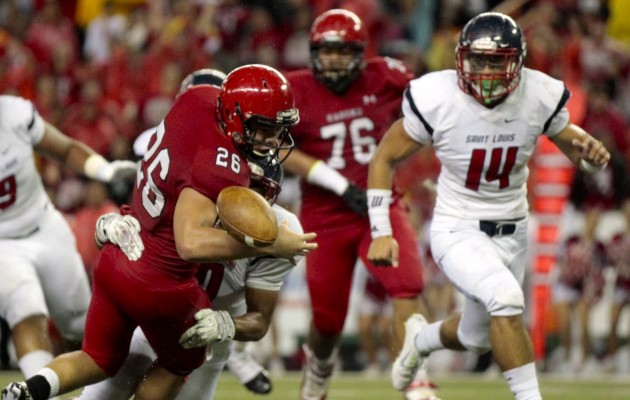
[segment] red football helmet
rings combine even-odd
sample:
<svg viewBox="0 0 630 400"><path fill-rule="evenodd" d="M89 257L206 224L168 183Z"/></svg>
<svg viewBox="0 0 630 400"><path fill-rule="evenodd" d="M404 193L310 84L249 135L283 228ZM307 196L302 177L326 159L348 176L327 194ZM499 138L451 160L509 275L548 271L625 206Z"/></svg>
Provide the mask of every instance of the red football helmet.
<svg viewBox="0 0 630 400"><path fill-rule="evenodd" d="M256 145L262 145L270 149L276 155L281 148L289 150L295 145L290 134L290 128L299 122L299 113L295 106L293 91L289 83L284 76L274 69L265 65L253 64L237 68L227 75L222 84L217 103L217 119L222 129L248 158L256 151ZM276 141L275 145L257 140L255 136L257 129L273 130L276 134Z"/></svg>
<svg viewBox="0 0 630 400"><path fill-rule="evenodd" d="M311 64L315 77L335 93L343 94L359 76L364 66L364 59L363 52L367 42L367 34L363 23L357 15L349 11L341 9L334 9L325 12L316 18L312 26L310 34ZM352 55L349 62L325 65L320 56L320 49L332 51L346 52Z"/></svg>

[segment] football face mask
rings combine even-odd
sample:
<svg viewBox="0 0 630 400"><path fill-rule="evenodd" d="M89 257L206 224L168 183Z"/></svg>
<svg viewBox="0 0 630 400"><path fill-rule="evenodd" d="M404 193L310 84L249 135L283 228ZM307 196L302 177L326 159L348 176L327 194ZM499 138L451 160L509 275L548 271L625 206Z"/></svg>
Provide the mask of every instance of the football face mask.
<svg viewBox="0 0 630 400"><path fill-rule="evenodd" d="M462 51L462 57L461 76L466 82L471 95L484 104L490 104L500 102L511 92L518 86L520 75L520 67L514 49L503 52L494 51L486 53L482 52L478 53L474 53L469 51Z"/></svg>

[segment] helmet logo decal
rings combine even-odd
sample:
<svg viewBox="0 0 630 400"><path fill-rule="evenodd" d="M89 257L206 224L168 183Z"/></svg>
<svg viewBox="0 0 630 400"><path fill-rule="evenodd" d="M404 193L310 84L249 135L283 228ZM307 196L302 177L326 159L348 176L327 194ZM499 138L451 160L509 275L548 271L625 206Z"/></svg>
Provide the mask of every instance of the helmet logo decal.
<svg viewBox="0 0 630 400"><path fill-rule="evenodd" d="M472 51L492 51L496 50L498 46L496 41L488 37L482 37L484 38L475 39L470 46Z"/></svg>
<svg viewBox="0 0 630 400"><path fill-rule="evenodd" d="M287 123L287 121L294 121L296 118L297 110L295 109L287 109L289 110L284 110L276 112L276 123L280 124Z"/></svg>

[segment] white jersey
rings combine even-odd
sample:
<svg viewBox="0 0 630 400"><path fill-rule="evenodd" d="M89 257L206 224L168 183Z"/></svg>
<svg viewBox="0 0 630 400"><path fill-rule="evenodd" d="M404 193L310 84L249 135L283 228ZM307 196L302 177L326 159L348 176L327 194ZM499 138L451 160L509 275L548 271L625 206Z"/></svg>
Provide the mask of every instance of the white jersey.
<svg viewBox="0 0 630 400"><path fill-rule="evenodd" d="M39 143L44 135L45 127L44 121L39 115L30 101L18 97L2 95L0 99L0 238L17 238L25 236L34 231L43 217L46 207L50 202L35 165L33 154L33 147Z"/></svg>
<svg viewBox="0 0 630 400"><path fill-rule="evenodd" d="M412 139L424 145L432 145L441 163L441 170L438 180L435 213L468 219L491 220L504 220L520 218L527 215L526 184L529 172L527 164L535 148L537 138L542 134L552 137L561 132L569 124L569 113L564 106L570 95L563 83L540 72L524 68L521 74L521 82L515 91L503 102L491 109L482 106L471 96L464 93L458 86L456 71L449 70L430 73L412 81L405 93L403 104L404 128Z"/></svg>

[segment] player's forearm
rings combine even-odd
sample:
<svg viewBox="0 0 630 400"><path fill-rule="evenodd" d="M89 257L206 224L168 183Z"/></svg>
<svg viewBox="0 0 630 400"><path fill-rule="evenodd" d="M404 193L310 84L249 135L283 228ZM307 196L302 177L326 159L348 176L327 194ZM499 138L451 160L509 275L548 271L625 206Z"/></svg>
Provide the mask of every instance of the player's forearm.
<svg viewBox="0 0 630 400"><path fill-rule="evenodd" d="M194 262L215 262L228 261L260 255L264 252L261 249L247 246L239 242L233 238L224 230L204 227L198 227L191 229L186 229L184 235L178 239L176 236L176 245L179 256L185 261Z"/></svg>
<svg viewBox="0 0 630 400"><path fill-rule="evenodd" d="M250 247L239 242L228 234L225 230L214 228L214 224L217 219L216 204L209 198L192 188L185 188L180 193L175 210L173 220L173 231L177 252L183 260L193 262L215 262L228 261L262 254L262 249Z"/></svg>
<svg viewBox="0 0 630 400"><path fill-rule="evenodd" d="M85 145L70 138L65 135L58 129L50 123L45 122L45 131L42 140L35 146L35 150L39 153L63 164L76 172L83 173L83 168L86 160L94 152Z"/></svg>
<svg viewBox="0 0 630 400"><path fill-rule="evenodd" d="M382 149L379 145L369 165L368 176L368 189L376 189L391 190L393 181L394 161L386 152L382 151Z"/></svg>
<svg viewBox="0 0 630 400"><path fill-rule="evenodd" d="M578 166L580 158L580 151L572 145L572 140L577 139L581 140L586 134L586 132L580 128L572 124L568 124L566 128L560 133L551 139L556 145L569 159L574 165Z"/></svg>
<svg viewBox="0 0 630 400"><path fill-rule="evenodd" d="M293 149L287 159L283 162L283 166L286 171L302 177L306 177L314 164L319 160L297 149Z"/></svg>
<svg viewBox="0 0 630 400"><path fill-rule="evenodd" d="M373 239L380 237L392 235L392 229L389 216L389 208L392 201L391 190L393 178L393 160L377 150L370 164L368 178L367 203L371 229L371 234Z"/></svg>
<svg viewBox="0 0 630 400"><path fill-rule="evenodd" d="M267 332L270 324L270 321L264 317L260 312L250 312L234 319L236 330L234 340L243 341L257 341L262 339Z"/></svg>
<svg viewBox="0 0 630 400"><path fill-rule="evenodd" d="M558 148L582 171L590 174L598 172L605 168L610 158L610 154L605 148L602 143L594 138L580 127L573 124L569 123L566 128L552 139Z"/></svg>
<svg viewBox="0 0 630 400"><path fill-rule="evenodd" d="M422 145L412 140L403 127L403 120L399 119L390 127L377 147L369 165L368 182L368 189L383 189L390 190L392 186L394 169L396 165L421 149Z"/></svg>

